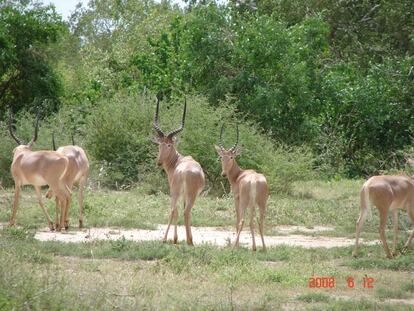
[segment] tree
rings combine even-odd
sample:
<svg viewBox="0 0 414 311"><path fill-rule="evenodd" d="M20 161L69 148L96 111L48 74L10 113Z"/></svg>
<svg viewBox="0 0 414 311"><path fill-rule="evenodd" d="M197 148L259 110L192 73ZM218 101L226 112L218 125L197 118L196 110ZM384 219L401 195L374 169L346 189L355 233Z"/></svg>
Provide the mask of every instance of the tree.
<svg viewBox="0 0 414 311"><path fill-rule="evenodd" d="M59 105L59 97L63 89L59 78L47 59L46 50L48 44L57 41L61 32L66 28L52 6L43 6L36 1L7 1L0 5L0 61L0 116L10 106L16 111L36 105L46 99L43 109L45 114L57 110Z"/></svg>

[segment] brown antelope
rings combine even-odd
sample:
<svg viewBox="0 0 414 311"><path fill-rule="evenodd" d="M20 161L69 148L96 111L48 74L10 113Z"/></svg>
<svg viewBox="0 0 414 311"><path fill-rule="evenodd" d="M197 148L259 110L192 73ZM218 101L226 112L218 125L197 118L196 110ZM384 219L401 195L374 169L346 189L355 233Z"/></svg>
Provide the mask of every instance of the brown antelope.
<svg viewBox="0 0 414 311"><path fill-rule="evenodd" d="M168 177L171 200L171 211L167 228L164 236L163 241L166 242L171 223L174 222L174 236L173 243L176 244L178 239L177 232L177 225L178 211L176 205L180 196L182 196L184 201L184 219L186 230L187 245L193 245L191 226L191 209L195 202L197 196L203 190L205 183L205 179L203 171L199 163L194 160L191 156L182 156L176 149L176 140L174 137L183 130L186 113L186 100L184 104L184 110L180 127L166 134L160 128L158 124L159 108L159 100L157 97L157 103L154 121L154 128L157 132L157 136L154 140L159 146L158 156L156 161L157 165L163 167Z"/></svg>
<svg viewBox="0 0 414 311"><path fill-rule="evenodd" d="M84 192L89 171L89 162L85 152L83 149L75 144L73 136L72 137L72 145L69 145L60 147L56 150L56 146L54 137L54 133L52 133L52 139L53 149L58 152L62 153L67 157L69 161L68 168L63 178L64 183L72 190L73 185L77 184L79 189L78 201L79 207L79 228L83 228L83 208ZM69 225L69 215L70 201L64 213L65 221L65 229L68 229ZM46 197L49 198L53 197L54 193L50 187L47 193L46 192ZM58 217L58 202L56 202L56 220Z"/></svg>
<svg viewBox="0 0 414 311"><path fill-rule="evenodd" d="M37 198L42 209L47 219L50 230L54 230L53 224L47 211L44 206L41 195L41 186L48 185L56 194L63 211L70 197L70 192L64 183L62 179L67 169L69 160L61 153L53 151L32 151L32 145L37 141L38 130L39 114L37 115L34 135L31 141L27 144L23 144L14 134L12 128L12 114L10 111L9 122L9 131L12 138L17 142L18 146L14 150L13 161L11 167L11 171L15 184L15 191L12 214L10 220L10 226L14 225L20 196L21 186L26 185L33 185L35 189ZM64 217L61 217L60 224L56 223L56 229L60 230L63 226Z"/></svg>
<svg viewBox="0 0 414 311"><path fill-rule="evenodd" d="M269 195L267 182L265 176L253 170L244 170L239 167L236 161L236 157L241 153L241 149L238 145L239 139L239 133L238 126L236 126L237 136L236 144L228 150L223 147L222 138L224 127L224 123L221 128L219 146L214 146L221 159L222 171L221 175L229 180L234 197L236 216L236 227L237 235L235 243L235 247L239 247L239 238L243 227L244 219L244 213L248 207L250 211L250 226L252 237L253 251L256 251L256 246L254 234L254 227L255 205L259 206L260 219L259 220L259 229L262 242L263 250L266 250L264 239L264 223L267 200Z"/></svg>
<svg viewBox="0 0 414 311"><path fill-rule="evenodd" d="M363 186L360 195L360 214L356 226L356 237L355 248L352 254L355 258L358 254L359 240L360 232L367 215L371 213L371 205L375 206L379 209L380 220L379 233L387 258L392 258L396 251L398 224L398 209L407 209L409 216L414 225L414 178L403 175L391 176L384 175L382 176L374 176L368 179ZM393 218L393 246L392 253L390 253L385 236L385 229L389 210L391 210ZM405 244L404 250L408 249L414 236L414 230Z"/></svg>

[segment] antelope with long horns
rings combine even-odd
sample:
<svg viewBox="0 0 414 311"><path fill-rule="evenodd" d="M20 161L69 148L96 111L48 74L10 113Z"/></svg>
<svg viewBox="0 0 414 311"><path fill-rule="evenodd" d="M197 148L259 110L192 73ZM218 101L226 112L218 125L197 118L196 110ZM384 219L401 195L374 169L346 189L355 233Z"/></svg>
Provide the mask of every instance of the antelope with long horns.
<svg viewBox="0 0 414 311"><path fill-rule="evenodd" d="M360 214L356 226L356 236L355 247L352 254L355 258L358 254L359 242L359 238L361 230L367 215L371 213L371 205L376 206L379 211L380 218L379 233L387 258L392 258L396 253L398 226L398 209L406 209L413 225L414 223L414 178L409 176L401 175L382 175L380 176L374 176L368 179L363 186L360 195ZM391 253L388 247L385 234L385 229L387 222L389 210L392 212L393 224L393 248ZM408 249L414 236L414 229L403 249L404 250Z"/></svg>
<svg viewBox="0 0 414 311"><path fill-rule="evenodd" d="M67 157L69 161L68 168L63 178L64 183L72 190L73 185L78 185L79 191L78 199L79 209L79 228L83 228L83 220L84 192L89 171L89 162L85 152L82 148L76 145L72 134L72 145L62 146L56 150L56 147L54 133L52 133L52 140L53 150L54 150L63 154ZM69 201L67 207L64 213L65 225L65 229L68 229L69 225L69 213L70 203ZM50 198L54 196L54 191L50 187L45 197ZM58 217L58 202L56 202L56 220Z"/></svg>
<svg viewBox="0 0 414 311"><path fill-rule="evenodd" d="M252 238L252 249L256 252L256 246L254 232L254 226L255 206L258 205L259 209L259 230L262 242L263 250L266 250L264 239L264 222L267 202L269 194L267 182L265 176L253 170L244 170L239 167L236 161L236 157L241 153L241 149L238 145L239 141L239 130L236 124L237 137L236 142L230 149L226 150L223 145L222 141L222 137L224 130L224 123L221 128L219 146L215 145L215 148L220 158L222 167L222 171L221 175L228 178L234 197L236 216L236 228L237 234L235 243L235 247L239 247L239 242L240 234L242 230L244 221L244 215L247 208L250 210L250 227Z"/></svg>
<svg viewBox="0 0 414 311"><path fill-rule="evenodd" d="M168 225L163 240L165 243L167 241L168 233L172 222L174 222L174 236L173 243L176 244L178 239L177 230L177 221L178 217L177 202L181 195L184 201L184 219L186 231L186 239L188 245L193 245L193 241L191 229L191 209L195 202L197 195L199 195L203 189L205 184L205 179L203 171L199 163L190 156L182 156L176 149L176 141L175 136L183 130L186 116L186 102L185 100L181 124L180 127L166 134L161 129L158 124L159 110L159 100L157 96L157 103L153 126L157 133L157 137L153 140L160 146L156 162L158 166L162 166L168 177L171 200L171 210Z"/></svg>
<svg viewBox="0 0 414 311"><path fill-rule="evenodd" d="M20 196L21 186L26 185L33 185L35 189L36 195L40 205L47 219L50 230L54 230L54 226L48 213L44 206L41 195L41 186L48 185L56 195L62 209L64 211L70 197L70 192L63 179L67 169L69 161L67 157L59 152L51 151L32 151L32 145L36 142L38 134L39 112L37 116L34 134L32 140L27 144L23 144L15 135L12 128L12 113L10 110L9 121L9 131L12 138L16 141L18 145L14 150L13 160L11 167L11 171L15 184L15 191L12 214L10 218L10 226L14 225ZM63 226L64 219L61 215L60 224L56 223L56 229L60 230Z"/></svg>

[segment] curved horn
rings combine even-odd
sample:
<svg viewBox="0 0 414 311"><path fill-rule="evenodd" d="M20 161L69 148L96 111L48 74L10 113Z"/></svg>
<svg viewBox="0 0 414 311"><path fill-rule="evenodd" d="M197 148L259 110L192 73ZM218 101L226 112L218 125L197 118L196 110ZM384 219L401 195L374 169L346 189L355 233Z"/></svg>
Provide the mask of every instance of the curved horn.
<svg viewBox="0 0 414 311"><path fill-rule="evenodd" d="M31 147L37 140L38 134L38 128L40 115L40 111L39 109L36 116L35 129L34 134L31 141L30 141L28 145Z"/></svg>
<svg viewBox="0 0 414 311"><path fill-rule="evenodd" d="M232 148L231 147L230 151L234 151L236 148L239 142L239 130L237 122L236 125L236 134L237 132L236 137L236 142Z"/></svg>
<svg viewBox="0 0 414 311"><path fill-rule="evenodd" d="M76 146L74 145L76 145L74 138L74 135L72 132L71 137L72 141L72 145Z"/></svg>
<svg viewBox="0 0 414 311"><path fill-rule="evenodd" d="M8 125L10 134L12 138L16 141L18 145L22 145L21 141L16 137L14 133L12 128L12 124L13 120L12 110L10 108L9 119L9 123Z"/></svg>
<svg viewBox="0 0 414 311"><path fill-rule="evenodd" d="M180 127L175 130L171 131L167 136L170 138L171 138L183 130L185 122L186 112L187 105L186 102L186 98L185 98L183 114L181 123Z"/></svg>
<svg viewBox="0 0 414 311"><path fill-rule="evenodd" d="M156 110L154 118L154 125L153 123L154 128L157 132L160 137L164 137L165 135L163 131L160 128L158 124L159 107L159 98L157 95L157 103Z"/></svg>
<svg viewBox="0 0 414 311"><path fill-rule="evenodd" d="M56 151L55 137L54 132L53 130L52 135L52 142L53 150Z"/></svg>
<svg viewBox="0 0 414 311"><path fill-rule="evenodd" d="M218 144L222 151L223 150L225 149L222 142L222 137L224 130L224 122L221 127L220 136Z"/></svg>

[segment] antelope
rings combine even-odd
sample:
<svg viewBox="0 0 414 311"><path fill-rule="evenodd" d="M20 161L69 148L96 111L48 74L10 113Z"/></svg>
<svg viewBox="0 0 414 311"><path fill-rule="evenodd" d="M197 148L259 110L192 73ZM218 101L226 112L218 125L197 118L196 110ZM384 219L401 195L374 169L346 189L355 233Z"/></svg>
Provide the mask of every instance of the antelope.
<svg viewBox="0 0 414 311"><path fill-rule="evenodd" d="M32 145L36 142L38 134L39 112L36 119L34 136L28 144L23 144L16 136L13 132L12 125L12 113L10 110L9 121L9 131L12 138L16 141L18 145L14 150L13 160L11 167L11 171L15 184L15 192L13 204L13 209L9 224L10 226L14 225L20 196L21 186L26 185L33 185L35 189L36 195L40 205L47 219L49 228L53 231L55 228L47 211L44 206L41 195L41 186L48 185L56 193L57 199L61 205L63 211L70 198L70 192L63 180L63 176L65 175L69 161L67 157L59 152L51 151L32 151ZM63 227L63 216L60 220L60 226L56 221L56 229L59 230Z"/></svg>
<svg viewBox="0 0 414 311"><path fill-rule="evenodd" d="M177 230L177 225L178 211L176 205L180 196L183 196L184 206L184 219L186 231L186 240L188 245L193 245L193 241L191 229L191 209L195 202L197 195L199 195L203 189L205 184L205 179L203 171L199 163L190 156L182 156L176 149L177 140L174 137L183 130L186 113L186 100L185 100L183 113L180 127L166 134L161 129L158 124L159 108L159 99L157 96L157 103L153 126L157 133L157 137L153 141L158 144L159 148L156 163L158 166L162 166L167 175L168 179L171 201L171 210L168 225L162 242L167 242L168 233L172 222L174 222L174 236L173 243L176 244L178 239Z"/></svg>
<svg viewBox="0 0 414 311"><path fill-rule="evenodd" d="M356 236L355 247L352 254L355 258L358 254L360 232L367 215L371 213L371 205L378 207L380 218L379 233L387 258L391 258L396 254L396 250L398 227L398 209L407 209L409 216L414 225L414 178L403 175L384 175L380 176L373 176L366 181L362 187L360 194L360 214L356 224ZM393 226L393 245L392 254L389 250L385 235L385 229L389 210L392 212ZM403 248L404 251L408 249L414 236L414 230Z"/></svg>
<svg viewBox="0 0 414 311"><path fill-rule="evenodd" d="M73 185L77 184L79 189L78 201L79 207L79 228L83 228L83 208L84 192L89 171L89 162L85 152L82 148L76 145L72 134L72 145L69 145L60 147L56 150L56 146L55 142L54 133L52 133L52 140L53 150L59 152L63 154L67 157L69 161L68 168L63 178L64 183L67 185L70 190L72 190ZM65 229L68 229L69 225L69 214L70 202L69 202L65 211L64 210L65 225ZM51 198L55 195L53 191L50 187L46 195L47 198ZM58 202L56 202L56 220L58 217Z"/></svg>
<svg viewBox="0 0 414 311"><path fill-rule="evenodd" d="M263 250L266 250L264 239L264 223L267 200L269 195L267 182L265 176L253 170L244 170L239 167L236 161L236 157L241 153L241 149L238 145L239 141L239 130L236 124L237 137L236 142L231 148L227 150L223 147L222 138L224 127L224 123L221 128L219 146L215 145L215 148L220 158L222 167L221 175L229 180L234 197L236 216L236 228L237 234L234 246L238 248L240 234L242 230L244 221L244 213L248 207L250 211L250 228L252 237L253 251L256 251L256 246L254 232L254 227L255 205L259 206L260 219L259 220L259 229L262 242Z"/></svg>

